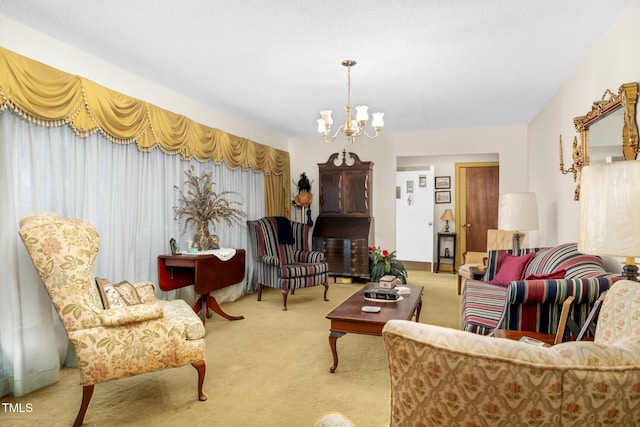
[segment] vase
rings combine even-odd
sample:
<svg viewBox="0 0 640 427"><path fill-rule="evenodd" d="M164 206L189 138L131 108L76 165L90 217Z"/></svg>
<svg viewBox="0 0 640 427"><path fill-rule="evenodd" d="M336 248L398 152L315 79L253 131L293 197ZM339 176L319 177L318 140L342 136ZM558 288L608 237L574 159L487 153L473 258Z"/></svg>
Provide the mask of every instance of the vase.
<svg viewBox="0 0 640 427"><path fill-rule="evenodd" d="M196 232L194 238L194 243L200 251L204 251L208 249L211 242L211 235L208 226L208 222L199 222L196 227Z"/></svg>

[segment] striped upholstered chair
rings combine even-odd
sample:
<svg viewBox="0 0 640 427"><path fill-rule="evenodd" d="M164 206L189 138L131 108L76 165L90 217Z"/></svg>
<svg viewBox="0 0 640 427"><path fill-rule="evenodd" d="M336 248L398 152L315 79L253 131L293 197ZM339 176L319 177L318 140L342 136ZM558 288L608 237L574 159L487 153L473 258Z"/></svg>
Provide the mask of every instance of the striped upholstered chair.
<svg viewBox="0 0 640 427"><path fill-rule="evenodd" d="M485 268L487 260L487 253L490 250L509 249L513 249L513 237L516 231L508 230L487 229L487 252L464 252L463 255L463 263L458 267L457 274L457 291L460 296L463 281L472 278L470 267ZM520 238L520 244L522 245L525 239L526 233L519 232Z"/></svg>
<svg viewBox="0 0 640 427"><path fill-rule="evenodd" d="M253 254L257 264L258 302L262 297L262 287L266 286L281 289L284 303L283 310L287 310L287 298L290 290L293 295L296 288L305 288L320 285L325 286L324 295L324 300L327 301L328 281L328 265L324 260L324 253L310 250L309 225L303 223L291 221L284 217L266 217L253 221L247 221Z"/></svg>
<svg viewBox="0 0 640 427"><path fill-rule="evenodd" d="M462 310L462 329L479 334L491 334L497 329L506 329L539 332L556 334L563 302L570 296L574 296L573 312L572 317L575 323L582 325L600 294L608 289L613 283L621 278L619 275L605 271L602 258L578 253L576 243L568 243L550 248L531 248L521 249L517 254L512 250L489 251L487 272L481 281L468 280L463 293ZM520 279L510 281L503 285L490 283L499 271L506 254L521 256L531 252L536 252L528 263ZM559 277L557 272L564 278L551 278L551 276Z"/></svg>

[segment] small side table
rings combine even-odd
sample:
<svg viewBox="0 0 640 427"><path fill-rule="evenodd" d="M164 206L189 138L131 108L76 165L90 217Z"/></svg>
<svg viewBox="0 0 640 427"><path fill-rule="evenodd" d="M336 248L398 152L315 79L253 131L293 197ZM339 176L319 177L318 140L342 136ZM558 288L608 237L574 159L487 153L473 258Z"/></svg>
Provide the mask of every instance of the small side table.
<svg viewBox="0 0 640 427"><path fill-rule="evenodd" d="M486 272L486 267L481 268L479 267L472 267L474 266L468 268L471 276L471 279L476 280L481 280L484 276Z"/></svg>
<svg viewBox="0 0 640 427"><path fill-rule="evenodd" d="M437 235L437 261L435 271L435 273L438 273L440 269L441 259L452 259L452 273L456 274L455 262L456 250L456 232L438 232ZM452 240L453 250L448 256L444 254L444 243L446 243L446 239Z"/></svg>
<svg viewBox="0 0 640 427"><path fill-rule="evenodd" d="M229 320L239 320L245 317L230 315L223 311L216 300L210 293L228 286L241 282L245 275L245 249L237 249L234 258L224 261L211 254L195 255L158 255L158 279L160 290L167 291L176 289L193 284L198 297L193 310L199 314L204 324L206 317L210 317L209 308L221 316Z"/></svg>

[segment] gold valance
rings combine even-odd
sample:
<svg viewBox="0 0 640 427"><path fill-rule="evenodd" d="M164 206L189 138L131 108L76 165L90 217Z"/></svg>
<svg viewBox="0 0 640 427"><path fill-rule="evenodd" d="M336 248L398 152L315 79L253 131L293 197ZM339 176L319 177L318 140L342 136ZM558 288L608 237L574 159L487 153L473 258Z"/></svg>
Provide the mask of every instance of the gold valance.
<svg viewBox="0 0 640 427"><path fill-rule="evenodd" d="M99 132L114 143L123 144L136 143L140 151L151 151L157 147L167 154L179 154L183 159L212 160L218 163L223 162L232 169L240 168L264 172L268 215L288 215L290 192L290 168L289 153L197 123L183 115L177 114L101 86L85 78L69 74L6 49L0 47L0 111L9 108L28 120L44 126L62 126L68 124L80 137Z"/></svg>

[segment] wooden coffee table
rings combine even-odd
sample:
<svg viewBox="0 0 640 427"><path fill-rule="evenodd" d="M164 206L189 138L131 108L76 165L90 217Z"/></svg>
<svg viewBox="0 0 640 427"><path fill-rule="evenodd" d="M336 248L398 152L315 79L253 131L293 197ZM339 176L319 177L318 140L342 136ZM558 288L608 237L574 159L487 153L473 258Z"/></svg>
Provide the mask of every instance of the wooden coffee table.
<svg viewBox="0 0 640 427"><path fill-rule="evenodd" d="M402 295L402 300L390 302L365 300L364 295L364 290L373 287L369 284L364 286L332 311L326 316L331 322L329 341L333 356L333 364L330 368L330 372L334 373L338 364L338 358L336 344L338 338L348 333L354 333L381 336L384 325L391 319L409 320L414 316L418 323L422 304L421 298L423 290L423 286L409 286L411 293ZM369 313L360 311L363 306L379 306L381 311L377 313Z"/></svg>
<svg viewBox="0 0 640 427"><path fill-rule="evenodd" d="M536 340L544 342L552 346L555 340L555 335L546 333L527 331L509 330L499 329L495 331L494 336L500 338L504 338L512 340L519 340L524 336L532 338Z"/></svg>

